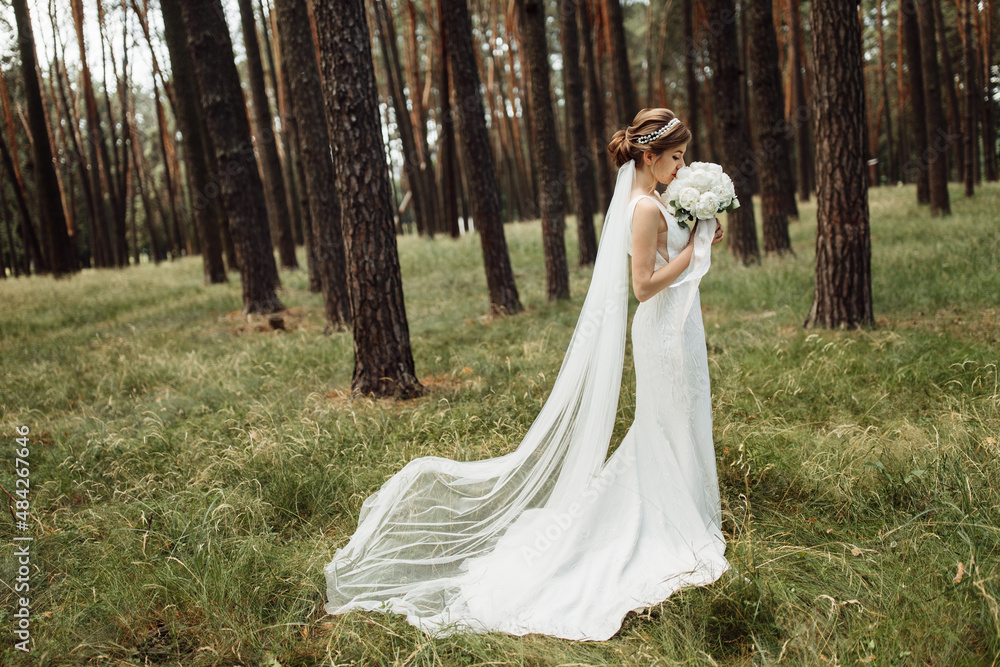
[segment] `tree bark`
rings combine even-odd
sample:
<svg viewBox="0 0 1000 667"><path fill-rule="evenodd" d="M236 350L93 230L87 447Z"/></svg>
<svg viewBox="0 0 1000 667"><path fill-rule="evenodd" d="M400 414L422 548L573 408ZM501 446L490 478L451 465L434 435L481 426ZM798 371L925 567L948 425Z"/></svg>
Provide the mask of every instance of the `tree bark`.
<svg viewBox="0 0 1000 667"><path fill-rule="evenodd" d="M547 295L550 300L569 298L569 284L564 235L565 226L564 211L564 184L560 179L562 162L555 119L550 97L550 85L548 55L545 32L545 17L543 0L517 0L522 29L522 46L525 50L529 67L533 138L533 147L538 168L538 187L546 270ZM616 5L618 0L609 0Z"/></svg>
<svg viewBox="0 0 1000 667"><path fill-rule="evenodd" d="M341 216L341 208L337 196L337 182L329 149L330 143L322 97L316 94L323 88L312 37L306 0L275 0L279 52L290 90L290 100L301 165L302 183L308 204L303 216L312 223L306 235L314 257L319 283L324 298L325 316L328 329L343 329L350 325L351 309Z"/></svg>
<svg viewBox="0 0 1000 667"><path fill-rule="evenodd" d="M438 31L437 56L435 72L440 110L440 129L438 143L437 180L440 184L440 218L426 227L425 232L431 238L435 233L447 230L458 217L458 207L456 165L454 146L456 142L455 123L456 118L451 106L452 86L449 64L449 56L451 51L449 30L446 24L444 3L438 0L437 9Z"/></svg>
<svg viewBox="0 0 1000 667"><path fill-rule="evenodd" d="M147 232L150 240L150 250L151 260L157 265L163 260L164 256L161 249L154 223L154 210L150 195L150 180L147 174L147 167L142 152L141 144L134 140L133 145L135 167L137 184L142 202Z"/></svg>
<svg viewBox="0 0 1000 667"><path fill-rule="evenodd" d="M171 62L171 70L177 106L176 121L184 141L187 156L186 169L189 190L191 194L195 222L201 243L204 279L205 284L223 283L228 281L222 253L223 248L216 210L206 195L211 179L203 133L203 123L198 106L199 93L180 10L178 0L160 0L164 24L164 33ZM143 197L148 197L143 185Z"/></svg>
<svg viewBox="0 0 1000 667"><path fill-rule="evenodd" d="M499 190L480 93L480 82L473 55L472 28L467 6L464 0L441 0L441 23L447 35L448 53L457 98L466 102L458 115L464 151L467 156L477 156L478 165L469 178L472 216L480 236L489 295L491 316L518 314L522 309L512 270L501 217Z"/></svg>
<svg viewBox="0 0 1000 667"><path fill-rule="evenodd" d="M111 209L110 232L113 265L119 267L127 266L128 262L125 223L126 207L122 165L116 148L119 144L126 145L124 140L119 142L116 123L111 101L111 81L118 81L117 65L113 48L105 43L110 41L110 34L105 21L106 13L103 7L103 0L93 0L96 6L99 28L102 70L104 79L103 96L105 111L108 121L108 142L111 148L109 157L107 144L101 146L104 156L102 164L106 172L104 176ZM108 75L107 61L110 56L112 68L112 77Z"/></svg>
<svg viewBox="0 0 1000 667"><path fill-rule="evenodd" d="M391 16L384 0L375 0L374 4L379 30L379 41L383 60L385 65L388 85L393 106L396 112L396 124L403 146L404 170L411 193L411 204L418 229L427 226L429 222L424 202L427 195L432 194L424 191L420 169L420 160L404 92L405 82L402 78L402 70L399 60L395 34Z"/></svg>
<svg viewBox="0 0 1000 667"><path fill-rule="evenodd" d="M696 35L694 29L692 0L682 0L683 4L682 10L683 16L684 56L685 94L687 105L687 116L684 120L693 137L686 151L697 159L701 159L700 121L699 88L695 70L697 55Z"/></svg>
<svg viewBox="0 0 1000 667"><path fill-rule="evenodd" d="M440 216L438 205L438 185L435 178L434 166L431 157L427 134L428 105L424 98L425 94L429 98L430 88L429 84L433 71L430 61L426 63L426 78L425 93L420 95L420 59L418 55L417 26L417 15L414 0L405 0L404 4L407 12L406 57L407 75L412 87L410 97L413 108L411 114L416 144L419 155L419 165L421 186L426 194L423 201L425 212L424 218L428 227L433 227ZM431 61L432 48L426 46L426 60ZM431 22L429 17L427 23Z"/></svg>
<svg viewBox="0 0 1000 667"><path fill-rule="evenodd" d="M109 267L114 265L114 261L111 240L109 213L105 196L110 186L106 177L106 164L108 160L106 146L88 64L84 34L82 0L72 0L71 6L80 54L80 73L83 90L88 137L86 142L89 149L90 175L91 181L89 185L94 197L97 216L93 221L93 239L95 267Z"/></svg>
<svg viewBox="0 0 1000 667"><path fill-rule="evenodd" d="M707 8L709 15L720 19L709 31L709 48L713 73L710 85L712 93L716 127L722 143L722 166L733 182L737 196L742 203L741 207L728 214L728 245L734 256L744 264L759 262L760 256L756 232L749 173L753 170L753 158L743 119L740 91L739 58L734 0L710 0Z"/></svg>
<svg viewBox="0 0 1000 667"><path fill-rule="evenodd" d="M396 246L390 182L386 171L375 78L363 0L315 3L314 8L319 45L327 125L331 143L344 231L354 338L355 363L352 384L353 393L367 395L409 397L421 394L423 390L415 374Z"/></svg>
<svg viewBox="0 0 1000 667"><path fill-rule="evenodd" d="M200 96L201 108L220 169L217 188L228 216L230 228L239 257L243 297L243 312L267 314L285 309L275 293L278 276L273 254L262 185L254 155L250 129L224 12L220 0L179 0Z"/></svg>
<svg viewBox="0 0 1000 667"><path fill-rule="evenodd" d="M36 65L36 55L32 30L26 0L13 0L27 106L29 123L32 132L37 191L42 224L48 241L47 255L49 262L49 269L56 278L79 271L76 258L72 255L65 214L62 205L53 159Z"/></svg>
<svg viewBox="0 0 1000 667"><path fill-rule="evenodd" d="M617 115L615 126L631 123L639 108L637 97L629 63L624 26L623 11L619 0L603 0L606 19L605 26L606 38L610 51L616 101Z"/></svg>
<svg viewBox="0 0 1000 667"><path fill-rule="evenodd" d="M17 167L14 157L11 153L4 138L0 135L0 162L11 176L14 186L15 201L21 218L21 224L19 231L24 251L24 260L23 269L26 276L30 276L32 272L31 267L33 261L36 273L43 273L47 271L46 260L34 230L26 191L18 177Z"/></svg>
<svg viewBox="0 0 1000 667"><path fill-rule="evenodd" d="M243 39L247 57L247 69L250 92L255 144L259 157L266 194L265 201L272 225L271 229L277 234L277 245L282 268L291 269L298 268L285 184L277 148L277 135L274 130L273 119L266 91L252 0L239 0Z"/></svg>
<svg viewBox="0 0 1000 667"><path fill-rule="evenodd" d="M756 130L756 168L759 175L762 210L763 251L780 255L791 252L786 206L788 192L794 189L789 151L784 126L784 103L778 59L778 47L774 29L772 0L746 0L748 29L750 34L750 75L753 86L755 116L753 126Z"/></svg>
<svg viewBox="0 0 1000 667"><path fill-rule="evenodd" d="M887 165L887 180L889 185L895 184L898 179L896 153L893 143L894 139L893 134L891 103L888 93L886 55L883 24L884 20L881 0L876 5L876 13L879 54L879 82L883 104L886 127Z"/></svg>
<svg viewBox="0 0 1000 667"><path fill-rule="evenodd" d="M909 77L913 127L916 156L904 166L904 174L916 182L917 198L918 204L926 204L930 202L930 183L927 160L928 154L928 140L926 102L924 91L924 73L922 63L920 29L918 25L914 0L901 0L901 20L906 46L907 66Z"/></svg>
<svg viewBox="0 0 1000 667"><path fill-rule="evenodd" d="M951 49L947 37L948 35L944 18L941 8L941 0L932 0L935 27L941 58L942 81L948 104L947 124L949 133L954 138L946 160L946 174L951 174L950 165L955 166L957 180L964 180L964 166L963 157L965 144L962 134L963 116L961 112L955 84L955 75L952 63ZM958 14L961 21L961 9L957 8Z"/></svg>
<svg viewBox="0 0 1000 667"><path fill-rule="evenodd" d="M963 76L965 92L965 105L963 122L964 128L964 143L963 148L965 197L974 197L977 161L976 146L978 141L977 122L979 117L978 105L982 95L982 91L978 83L976 73L976 57L975 34L973 30L972 17L973 8L971 0L963 0L960 14L964 28L962 32L963 42Z"/></svg>
<svg viewBox="0 0 1000 667"><path fill-rule="evenodd" d="M282 165L286 185L287 207L291 215L291 226L293 234L293 240L296 246L304 244L304 211L302 204L306 199L304 187L299 175L297 140L294 129L295 119L291 117L288 81L288 73L283 65L284 59L280 51L272 42L272 37L265 37L267 59L270 64L271 79L276 88L278 110L281 126L280 138ZM270 35L277 35L276 18L273 11L263 21L270 29ZM259 0L258 4L261 16L265 16L263 0ZM278 51L276 59L280 66L275 65L274 51Z"/></svg>
<svg viewBox="0 0 1000 667"><path fill-rule="evenodd" d="M917 23L919 28L921 61L923 72L925 107L927 122L927 162L930 191L931 216L950 215L950 206L948 188L947 153L952 143L945 120L943 112L937 56L937 44L932 0L916 0L917 14Z"/></svg>
<svg viewBox="0 0 1000 667"><path fill-rule="evenodd" d="M860 23L854 3L841 0L813 0L811 14L813 33L813 62L825 65L814 69L812 86L815 114L817 197L817 228L815 294L811 311L805 323L805 327L853 328L874 326L871 289L868 187L865 164L865 96Z"/></svg>
<svg viewBox="0 0 1000 667"><path fill-rule="evenodd" d="M9 260L14 278L19 278L21 271L14 243L14 238L10 222L10 214L5 192L5 188L0 188L0 215L3 219L6 232L9 255ZM0 137L1 142L3 137Z"/></svg>
<svg viewBox="0 0 1000 667"><path fill-rule="evenodd" d="M560 37L562 47L564 82L570 141L573 151L571 163L575 196L574 201L578 232L579 266L587 266L595 263L597 252L597 242L593 219L595 206L594 195L595 176L585 121L583 78L579 63L579 51L576 10L578 0L560 0L559 7Z"/></svg>
<svg viewBox="0 0 1000 667"><path fill-rule="evenodd" d="M797 180L799 202L808 202L811 195L814 176L812 172L813 166L813 159L811 147L810 126L811 117L805 85L805 73L806 68L801 21L801 0L787 0L787 10L792 48L790 56L790 65L792 76L793 106L790 121L795 129Z"/></svg>
<svg viewBox="0 0 1000 667"><path fill-rule="evenodd" d="M598 68L595 62L592 32L591 10L589 2L582 2L579 7L579 34L583 45L581 66L586 78L587 102L587 116L589 131L589 141L591 148L590 158L597 166L597 176L600 211L607 211L611 202L614 176L612 172L606 147L608 142L603 90L598 84Z"/></svg>
<svg viewBox="0 0 1000 667"><path fill-rule="evenodd" d="M979 23L981 67L980 74L985 85L984 96L981 100L985 176L986 180L992 182L997 181L1000 176L1000 168L998 164L995 120L997 107L991 74L991 68L993 61L993 3L987 3L982 12L978 12Z"/></svg>
<svg viewBox="0 0 1000 667"><path fill-rule="evenodd" d="M94 199L94 194L91 189L86 157L82 150L83 141L80 132L80 118L76 112L75 99L71 103L72 95L66 91L70 88L69 76L65 66L65 57L54 61L54 71L49 75L55 77L58 94L57 113L67 119L67 131L73 156L73 161L78 172L86 208L84 222L90 247L85 246L81 249L84 255L84 266L90 266L93 257L94 221L97 216Z"/></svg>

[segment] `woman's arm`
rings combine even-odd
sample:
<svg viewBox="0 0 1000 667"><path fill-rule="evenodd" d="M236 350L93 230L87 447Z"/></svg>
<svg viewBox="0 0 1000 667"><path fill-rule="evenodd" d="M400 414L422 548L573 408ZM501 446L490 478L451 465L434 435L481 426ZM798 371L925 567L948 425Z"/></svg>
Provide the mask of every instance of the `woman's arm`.
<svg viewBox="0 0 1000 667"><path fill-rule="evenodd" d="M674 282L677 278L689 265L693 252L694 227L692 231L689 243L675 258L659 269L654 270L657 250L657 232L662 215L658 206L650 200L644 198L636 203L632 224L632 272L633 290L639 302L644 302Z"/></svg>

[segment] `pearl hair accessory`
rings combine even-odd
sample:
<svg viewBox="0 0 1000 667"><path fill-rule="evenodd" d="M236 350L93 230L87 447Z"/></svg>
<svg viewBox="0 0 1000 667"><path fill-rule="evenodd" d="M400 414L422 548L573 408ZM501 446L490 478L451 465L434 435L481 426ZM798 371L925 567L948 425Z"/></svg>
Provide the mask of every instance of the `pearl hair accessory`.
<svg viewBox="0 0 1000 667"><path fill-rule="evenodd" d="M642 135L633 140L637 143L644 145L651 142L668 132L681 123L680 119L674 118L666 125L657 131L650 134Z"/></svg>

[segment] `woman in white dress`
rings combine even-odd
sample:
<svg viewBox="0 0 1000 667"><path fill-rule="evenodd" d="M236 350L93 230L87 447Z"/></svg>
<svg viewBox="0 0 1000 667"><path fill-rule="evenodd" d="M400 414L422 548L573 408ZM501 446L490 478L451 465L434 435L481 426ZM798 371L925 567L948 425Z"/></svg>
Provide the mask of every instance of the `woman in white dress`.
<svg viewBox="0 0 1000 667"><path fill-rule="evenodd" d="M714 220L702 221L691 230L680 227L655 194L656 183L668 184L682 165L690 133L668 108L640 110L630 127L615 134L607 149L619 166L615 193L604 221L597 261L581 314L550 396L517 449L498 458L467 462L427 456L413 460L362 504L357 532L326 567L329 614L359 609L400 613L432 637L467 632L540 633L577 640L604 640L616 634L626 613L655 605L681 587L713 583L728 567L720 524L720 503L714 454L709 374L697 284L710 266L710 246L722 239L722 227ZM617 449L606 461L621 385L631 255L632 288L640 303L631 326L636 373L635 420Z"/></svg>

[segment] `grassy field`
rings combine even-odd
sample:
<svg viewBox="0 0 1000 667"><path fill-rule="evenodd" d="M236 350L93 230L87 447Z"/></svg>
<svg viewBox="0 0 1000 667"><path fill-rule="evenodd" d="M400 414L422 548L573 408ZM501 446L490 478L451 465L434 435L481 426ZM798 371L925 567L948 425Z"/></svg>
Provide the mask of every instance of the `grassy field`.
<svg viewBox="0 0 1000 667"><path fill-rule="evenodd" d="M2 665L583 665L598 664L1000 665L1000 210L1000 186L989 184L968 201L952 186L952 217L932 220L908 187L871 192L875 330L856 332L805 331L801 326L811 303L815 209L808 204L791 230L796 255L743 269L718 247L702 287L728 556L738 570L708 588L684 590L644 614L631 614L609 642L571 642L544 636L471 635L431 641L399 616L368 613L326 616L323 567L354 530L361 502L410 458L431 454L467 460L499 455L516 447L550 390L588 285L589 270L572 270L570 302L547 303L538 223L509 225L507 235L525 314L489 322L479 239L399 239L405 296L417 371L429 393L409 402L348 399L353 349L349 332L324 337L320 296L308 293L305 272L282 274L288 332L270 331L263 320L240 317L239 285L203 286L200 259L119 271L88 271L67 281L36 278L0 282L2 486L14 492L15 427L30 427L32 653L13 650L15 531L13 520L0 523ZM634 378L629 351L615 438L623 436L634 410ZM569 230L566 247L575 262L575 235Z"/></svg>

